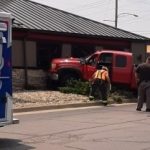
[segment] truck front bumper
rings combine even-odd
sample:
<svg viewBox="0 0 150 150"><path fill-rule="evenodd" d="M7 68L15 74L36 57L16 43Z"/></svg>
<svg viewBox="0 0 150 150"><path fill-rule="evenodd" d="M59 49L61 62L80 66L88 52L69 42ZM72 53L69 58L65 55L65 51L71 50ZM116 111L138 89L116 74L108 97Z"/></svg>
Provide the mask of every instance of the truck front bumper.
<svg viewBox="0 0 150 150"><path fill-rule="evenodd" d="M59 77L57 73L49 73L48 75L47 88L50 89L56 89L58 87L59 83Z"/></svg>
<svg viewBox="0 0 150 150"><path fill-rule="evenodd" d="M59 79L59 77L57 73L50 73L48 77L50 80L54 81L58 81Z"/></svg>

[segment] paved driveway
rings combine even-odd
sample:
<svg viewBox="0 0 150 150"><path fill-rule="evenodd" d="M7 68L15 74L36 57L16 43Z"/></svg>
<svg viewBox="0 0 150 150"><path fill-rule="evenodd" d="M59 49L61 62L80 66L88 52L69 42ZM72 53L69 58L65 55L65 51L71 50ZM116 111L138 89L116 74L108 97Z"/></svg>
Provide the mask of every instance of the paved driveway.
<svg viewBox="0 0 150 150"><path fill-rule="evenodd" d="M85 108L61 110L57 111L48 111L35 113L17 114L16 117L20 119L20 124L8 126L0 129L0 149L5 150L30 150L34 149L39 150L150 150L150 113L142 112L135 112L136 105L132 104L133 105L115 106L111 106L105 107L101 106Z"/></svg>

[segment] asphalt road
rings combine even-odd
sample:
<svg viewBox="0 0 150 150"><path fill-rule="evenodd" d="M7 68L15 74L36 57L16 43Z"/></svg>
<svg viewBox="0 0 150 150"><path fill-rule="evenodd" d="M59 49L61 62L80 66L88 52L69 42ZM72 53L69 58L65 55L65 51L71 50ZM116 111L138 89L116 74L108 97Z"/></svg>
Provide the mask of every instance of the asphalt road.
<svg viewBox="0 0 150 150"><path fill-rule="evenodd" d="M98 106L86 108L58 110L40 112L24 113L17 114L14 116L20 119L20 123L16 125L10 125L0 129L0 150L58 150L150 150L150 113L144 112L145 111L139 112L134 111L136 107L133 103L132 105L116 106L107 106L109 107Z"/></svg>

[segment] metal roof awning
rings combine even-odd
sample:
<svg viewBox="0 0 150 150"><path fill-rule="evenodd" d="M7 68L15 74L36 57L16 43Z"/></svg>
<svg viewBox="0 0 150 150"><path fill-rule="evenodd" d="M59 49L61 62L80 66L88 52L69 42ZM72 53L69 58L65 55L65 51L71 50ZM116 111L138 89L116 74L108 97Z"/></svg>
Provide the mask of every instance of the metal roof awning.
<svg viewBox="0 0 150 150"><path fill-rule="evenodd" d="M15 22L16 22L13 27L13 28L20 29L25 29L37 31L43 31L66 34L83 35L97 37L126 39L133 40L149 40L149 38L129 32L121 29L115 28L111 26L92 20L73 14L51 7L27 0L0 0L0 11L4 11L7 12L12 13L13 18L15 18Z"/></svg>

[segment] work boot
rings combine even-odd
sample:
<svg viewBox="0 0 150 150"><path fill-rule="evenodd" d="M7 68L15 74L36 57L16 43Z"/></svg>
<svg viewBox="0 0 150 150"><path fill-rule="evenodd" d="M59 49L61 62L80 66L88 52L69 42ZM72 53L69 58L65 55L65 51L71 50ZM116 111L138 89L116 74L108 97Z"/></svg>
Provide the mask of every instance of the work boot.
<svg viewBox="0 0 150 150"><path fill-rule="evenodd" d="M107 106L108 104L108 102L103 100L102 102L104 106Z"/></svg>
<svg viewBox="0 0 150 150"><path fill-rule="evenodd" d="M146 108L146 112L150 112L150 109Z"/></svg>
<svg viewBox="0 0 150 150"><path fill-rule="evenodd" d="M136 111L141 111L141 109L139 108L137 108Z"/></svg>
<svg viewBox="0 0 150 150"><path fill-rule="evenodd" d="M89 99L92 100L94 99L94 96L89 96Z"/></svg>

